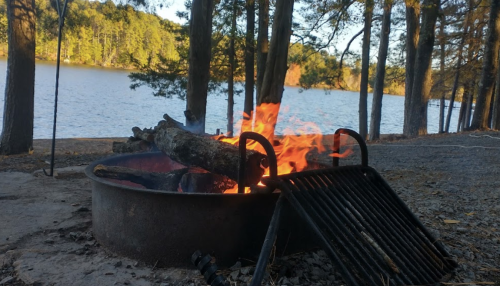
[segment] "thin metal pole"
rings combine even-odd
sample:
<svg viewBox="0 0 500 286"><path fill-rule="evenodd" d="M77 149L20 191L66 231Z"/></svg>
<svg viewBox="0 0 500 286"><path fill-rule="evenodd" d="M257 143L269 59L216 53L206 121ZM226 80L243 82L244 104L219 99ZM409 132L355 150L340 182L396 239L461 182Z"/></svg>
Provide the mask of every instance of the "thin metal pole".
<svg viewBox="0 0 500 286"><path fill-rule="evenodd" d="M61 13L60 6L60 1L56 0L57 10L59 18L58 24L58 41L57 54L56 71L55 94L54 112L53 127L52 145L51 149L50 170L48 174L44 168L43 171L47 176L53 176L55 153L55 143L56 135L57 115L58 93L59 80L60 60L60 55L62 35L62 31L64 24L65 11L67 6L68 0L65 0L62 12Z"/></svg>

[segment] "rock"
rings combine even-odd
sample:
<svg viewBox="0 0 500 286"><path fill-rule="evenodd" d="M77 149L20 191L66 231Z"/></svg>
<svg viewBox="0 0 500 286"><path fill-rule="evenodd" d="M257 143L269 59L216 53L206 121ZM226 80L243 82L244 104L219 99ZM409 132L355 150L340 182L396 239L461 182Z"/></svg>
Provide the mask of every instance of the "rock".
<svg viewBox="0 0 500 286"><path fill-rule="evenodd" d="M0 285L4 285L13 281L15 278L11 276L8 276L6 277L0 281Z"/></svg>
<svg viewBox="0 0 500 286"><path fill-rule="evenodd" d="M54 244L54 240L50 238L48 240L47 238L44 242L47 244Z"/></svg>
<svg viewBox="0 0 500 286"><path fill-rule="evenodd" d="M240 270L234 270L236 271L232 271L229 276L230 277L232 281L236 281L238 277L240 274Z"/></svg>
<svg viewBox="0 0 500 286"><path fill-rule="evenodd" d="M242 275L247 275L252 272L253 272L252 269L253 271L253 267L243 267L245 268L241 268L240 271Z"/></svg>

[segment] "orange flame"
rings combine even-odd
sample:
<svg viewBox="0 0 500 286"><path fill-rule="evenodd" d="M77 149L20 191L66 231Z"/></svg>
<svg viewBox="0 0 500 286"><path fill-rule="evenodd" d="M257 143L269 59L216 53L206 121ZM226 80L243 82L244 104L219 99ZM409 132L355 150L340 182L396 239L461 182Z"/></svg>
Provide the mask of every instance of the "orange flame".
<svg viewBox="0 0 500 286"><path fill-rule="evenodd" d="M257 107L253 121L241 119L236 125L242 127L234 133L239 134L248 131L252 131L260 134L273 143L277 159L278 171L278 175L302 171L307 167L307 161L306 157L307 153L315 149L320 153L326 151L326 147L323 144L323 136L321 130L315 123L309 122L303 122L295 118L290 119L294 126L301 126L295 130L287 128L283 131L284 135L274 139L274 132L278 119L278 115L280 108L280 104L264 103ZM265 151L260 144L252 140L247 140L247 149L265 153ZM330 154L329 157L338 157L343 158L349 156L353 150L349 148L342 153L338 154ZM235 145L239 143L239 136L232 138L219 138L219 140ZM234 188L226 190L225 193L237 193L238 188L237 184ZM346 143L347 136L341 136L341 146ZM269 176L269 169L267 169L264 176ZM250 189L245 187L245 193L249 193ZM249 116L244 114L246 118L252 118L253 113ZM329 138L332 144L334 138Z"/></svg>
<svg viewBox="0 0 500 286"><path fill-rule="evenodd" d="M320 129L316 124L309 122L302 122L298 119L293 119L295 124L301 126L298 130L284 129L284 135L275 140L274 136L274 132L280 108L280 104L264 103L257 107L255 117L253 121L247 120L240 120L237 125L242 127L237 133L252 131L260 134L273 143L278 163L278 174L285 174L304 170L307 166L306 154L312 150L317 149L319 153L326 150L322 142L323 136ZM254 141L249 140L247 143L247 149L259 151L265 153L261 145ZM232 138L223 138L222 141L234 144L239 144L239 136ZM237 193L237 185L234 189L226 190L226 193ZM265 176L269 174L269 170L266 170Z"/></svg>

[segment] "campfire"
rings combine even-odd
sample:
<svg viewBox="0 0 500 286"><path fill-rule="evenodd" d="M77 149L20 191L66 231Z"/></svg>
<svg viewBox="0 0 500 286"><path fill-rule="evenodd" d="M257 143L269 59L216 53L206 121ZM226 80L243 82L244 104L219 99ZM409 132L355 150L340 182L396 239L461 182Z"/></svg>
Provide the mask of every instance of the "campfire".
<svg viewBox="0 0 500 286"><path fill-rule="evenodd" d="M174 160L184 166L168 173L139 173L135 170L100 166L94 171L97 176L114 179L128 180L152 189L185 192L228 193L238 193L238 179L239 157L238 147L240 140L239 136L229 138L223 135L211 136L196 135L185 130L183 124L172 119L169 115L165 113L164 118L155 128L142 130L136 126L132 129L134 136L126 143L116 144L113 149L118 152L127 151L147 150L154 146ZM250 115L253 120L241 120L236 124L240 129L237 134L250 131L260 134L273 144L273 148L277 158L278 166L278 174L286 174L319 167L317 163L312 165L305 156L312 151L323 152L327 149L323 143L323 136L319 127L311 122L302 122L298 119L294 119L299 128L295 130L289 128L285 129L282 136L275 136L274 132L280 107L280 104L263 104L258 106L254 116ZM245 158L245 193L260 192L261 178L269 175L267 156L262 146L255 141L251 140L246 143L248 151Z"/></svg>
<svg viewBox="0 0 500 286"><path fill-rule="evenodd" d="M335 132L332 149L332 166L321 168L311 167L306 156L310 151L324 152L323 138L317 127L311 123L305 124L303 128L275 138L274 133L279 105L267 104L257 109L254 120L241 122L241 136L232 138L197 135L185 130L182 125L166 115L152 131L134 129L144 143L154 137L154 145L163 152L161 156L176 163L165 169L144 168L140 161L138 171L127 157L118 164L95 164L87 169L94 175L114 180L123 180L168 194L191 193L200 197L193 201L187 197L161 200L154 191L153 201L136 197L140 204L122 198L122 189L110 191L107 186L98 188L93 217L97 237L113 247L117 240L136 255L143 255L139 249L146 243L138 245L136 240L149 240L149 234L133 234L132 244L125 234L110 238L117 229L115 224L135 217L140 205L147 208L147 218L142 213L134 223L137 228L144 228L144 221L155 222L166 212L168 221L156 236L160 236L160 243L166 241L175 248L163 253L162 257L178 254L176 259L187 257L186 252L193 247L213 251L220 261L227 262L249 249L254 257L258 245L262 245L250 286L260 285L273 248L280 246L279 238L286 238L285 248L295 244L307 248L308 242L299 238L300 234L310 234L327 254L348 285L429 285L440 281L457 266L441 243L436 240L373 168L368 167L367 146L360 135L350 129L340 129ZM341 133L356 139L361 152L361 164L339 167L338 158L348 156L350 151L339 154ZM222 277L216 274L216 267L210 264L211 258L195 252L193 262L205 276L209 284L217 279L223 281ZM104 207L108 200L122 201L120 210L112 215ZM200 235L195 228L211 225L213 220L220 228ZM197 207L205 203L200 217ZM269 226L264 240L263 235L264 225ZM310 231L297 230L306 225ZM234 216L246 214L234 222ZM291 213L298 215L300 219L290 217ZM100 216L107 217L105 224ZM238 202L228 198L238 198Z"/></svg>

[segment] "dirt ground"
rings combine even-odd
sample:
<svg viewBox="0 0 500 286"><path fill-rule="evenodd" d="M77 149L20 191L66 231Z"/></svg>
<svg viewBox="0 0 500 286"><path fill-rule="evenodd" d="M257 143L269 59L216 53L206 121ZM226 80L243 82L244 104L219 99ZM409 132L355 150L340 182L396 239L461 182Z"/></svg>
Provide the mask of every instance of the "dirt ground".
<svg viewBox="0 0 500 286"><path fill-rule="evenodd" d="M204 285L201 277L195 269L158 268L110 253L96 242L92 235L90 183L81 170L93 160L113 155L111 151L112 141L126 141L121 138L100 139L61 139L56 142L56 178L44 176L40 169L49 168L51 141L47 140L35 140L33 153L29 155L7 156L0 157L0 285ZM500 285L500 132L476 132L444 135L431 135L413 139L403 139L397 136L387 136L381 141L368 143L369 165L375 168L424 224L447 246L450 253L460 265L449 282L459 285ZM299 254L276 260L270 269L270 275L266 280L269 285L338 285L342 283L323 252L319 251ZM246 285L251 276L252 267L235 268L223 272L234 285ZM341 164L357 164L359 160L358 150L354 147L354 155L341 160ZM332 159L324 154L311 154L309 158L329 165ZM324 142L331 142L330 136Z"/></svg>

